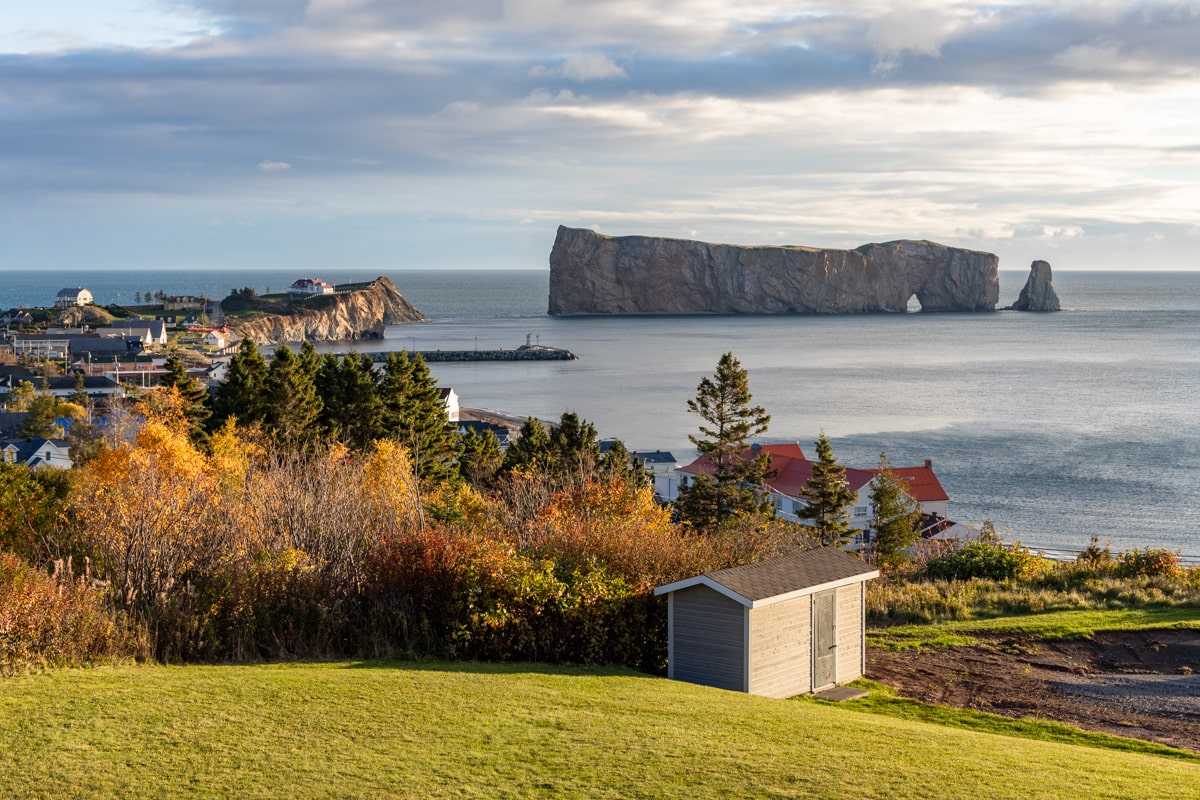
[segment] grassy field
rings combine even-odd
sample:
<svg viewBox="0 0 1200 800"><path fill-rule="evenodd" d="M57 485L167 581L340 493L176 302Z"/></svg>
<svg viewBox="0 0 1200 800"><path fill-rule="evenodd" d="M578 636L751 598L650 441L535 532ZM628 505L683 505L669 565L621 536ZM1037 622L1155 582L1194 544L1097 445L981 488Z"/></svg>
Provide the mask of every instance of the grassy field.
<svg viewBox="0 0 1200 800"><path fill-rule="evenodd" d="M678 683L622 671L466 664L325 663L250 666L132 667L54 672L0 681L0 795L7 797L558 797L1068 798L1195 797L1200 793L1200 763L1158 755L1003 735L813 702L770 700Z"/></svg>
<svg viewBox="0 0 1200 800"><path fill-rule="evenodd" d="M1192 607L1170 607L1166 608L1082 610L1061 611L1036 614L1021 614L984 619L908 625L871 629L867 633L868 644L873 647L895 649L934 646L969 646L975 642L972 633L1023 634L1047 639L1080 638L1090 637L1099 631L1164 629L1169 628L1200 628L1200 609Z"/></svg>

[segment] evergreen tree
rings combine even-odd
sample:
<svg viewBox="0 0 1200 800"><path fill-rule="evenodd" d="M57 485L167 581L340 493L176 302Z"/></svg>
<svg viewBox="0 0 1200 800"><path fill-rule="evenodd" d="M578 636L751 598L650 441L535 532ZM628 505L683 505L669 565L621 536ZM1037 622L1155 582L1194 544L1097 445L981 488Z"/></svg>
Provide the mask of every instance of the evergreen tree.
<svg viewBox="0 0 1200 800"><path fill-rule="evenodd" d="M384 437L382 422L382 403L379 397L372 359L368 356L350 352L341 358L333 386L327 386L329 368L327 363L322 364L322 389L332 391L332 395L321 394L321 399L328 406L332 404L334 414L326 416L330 430L336 430L338 438L349 446L362 450L374 441Z"/></svg>
<svg viewBox="0 0 1200 800"><path fill-rule="evenodd" d="M562 469L588 469L595 466L601 455L594 424L580 418L576 412L566 411L561 414L559 423L550 433L550 459L553 465Z"/></svg>
<svg viewBox="0 0 1200 800"><path fill-rule="evenodd" d="M199 444L206 440L205 424L212 415L210 404L212 400L210 392L200 381L187 375L186 365L178 355L170 355L165 362L166 373L160 378L160 386L167 388L174 387L179 393L186 406L185 412L192 427L191 440Z"/></svg>
<svg viewBox="0 0 1200 800"><path fill-rule="evenodd" d="M894 565L907 559L906 552L918 539L921 514L920 505L904 490L902 481L895 475L885 454L881 453L878 472L870 486L870 502L874 525L875 537L874 550L880 564Z"/></svg>
<svg viewBox="0 0 1200 800"><path fill-rule="evenodd" d="M720 358L713 378L704 377L698 386L696 398L688 401L688 412L698 414L704 422L699 428L699 434L688 437L712 467L712 474L698 476L681 492L675 506L680 519L702 529L710 529L737 515L755 515L770 516L774 513L764 481L771 475L769 455L752 449L747 440L767 431L770 417L761 406L752 406L747 373L732 353L726 353Z"/></svg>
<svg viewBox="0 0 1200 800"><path fill-rule="evenodd" d="M23 422L18 434L22 438L32 437L51 438L61 437L63 433L62 427L56 422L59 404L57 398L50 394L46 393L35 396L27 410L28 415Z"/></svg>
<svg viewBox="0 0 1200 800"><path fill-rule="evenodd" d="M307 376L308 380L315 382L322 363L322 358L311 341L306 340L300 348L298 356L299 366L302 372Z"/></svg>
<svg viewBox="0 0 1200 800"><path fill-rule="evenodd" d="M811 521L818 539L825 546L842 546L848 542L851 531L847 509L858 496L848 486L845 467L839 464L834 457L829 439L822 430L816 444L818 460L812 465L812 475L800 493L807 502L806 506L799 511L798 516L802 519Z"/></svg>
<svg viewBox="0 0 1200 800"><path fill-rule="evenodd" d="M441 481L457 474L456 461L461 447L456 425L450 421L441 392L422 357L417 353L410 358L405 352L392 352L387 358L379 390L383 416L384 433L400 442L407 449L416 473L421 479Z"/></svg>
<svg viewBox="0 0 1200 800"><path fill-rule="evenodd" d="M485 488L491 486L497 473L504 461L504 455L496 435L490 430L479 433L471 427L461 437L460 451L457 461L459 476L468 483L479 488Z"/></svg>
<svg viewBox="0 0 1200 800"><path fill-rule="evenodd" d="M82 408L86 412L90 411L93 406L92 400L86 391L84 376L82 372L76 372L74 387L72 393L69 397L69 401Z"/></svg>
<svg viewBox="0 0 1200 800"><path fill-rule="evenodd" d="M525 469L538 464L545 466L551 462L551 438L544 425L537 418L529 417L520 429L517 439L511 443L506 453L502 467L503 471L508 472L519 469Z"/></svg>
<svg viewBox="0 0 1200 800"><path fill-rule="evenodd" d="M251 338L243 338L239 346L239 350L230 361L226 379L219 387L213 399L213 412L209 423L210 430L218 430L228 418L234 417L245 426L263 422L265 415L263 396L269 369L267 362Z"/></svg>
<svg viewBox="0 0 1200 800"><path fill-rule="evenodd" d="M301 447L313 441L318 435L317 426L322 406L313 381L303 362L286 346L276 347L268 372L265 388L265 406L264 427L278 443L290 447Z"/></svg>

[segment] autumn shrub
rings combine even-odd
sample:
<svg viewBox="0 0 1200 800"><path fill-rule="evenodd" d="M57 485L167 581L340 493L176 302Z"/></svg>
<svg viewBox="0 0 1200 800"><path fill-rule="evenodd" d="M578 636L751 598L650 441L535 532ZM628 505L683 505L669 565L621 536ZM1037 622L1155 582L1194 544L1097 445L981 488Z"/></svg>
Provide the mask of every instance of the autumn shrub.
<svg viewBox="0 0 1200 800"><path fill-rule="evenodd" d="M963 580L978 578L993 580L1011 579L1029 575L1044 570L1044 559L1030 553L1019 545L1007 546L998 543L978 541L969 543L928 561L925 566L925 574L932 579Z"/></svg>
<svg viewBox="0 0 1200 800"><path fill-rule="evenodd" d="M108 603L102 587L93 586L86 576L76 577L67 563L60 563L53 574L34 567L16 554L0 551L0 674L9 675L33 669L83 665L145 657L149 652L148 639L144 631L131 624Z"/></svg>
<svg viewBox="0 0 1200 800"><path fill-rule="evenodd" d="M1137 576L1148 577L1160 576L1168 578L1180 577L1184 572L1178 552L1159 548L1134 549L1118 554L1116 572L1123 577L1133 577Z"/></svg>

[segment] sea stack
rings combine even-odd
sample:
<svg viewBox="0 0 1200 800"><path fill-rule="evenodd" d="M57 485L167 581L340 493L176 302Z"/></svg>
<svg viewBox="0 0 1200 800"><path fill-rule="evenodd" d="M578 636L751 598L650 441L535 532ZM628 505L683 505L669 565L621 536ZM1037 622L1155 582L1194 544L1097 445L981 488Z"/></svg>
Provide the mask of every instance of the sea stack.
<svg viewBox="0 0 1200 800"><path fill-rule="evenodd" d="M1017 311L1044 312L1061 311L1060 300L1052 286L1052 271L1049 263L1041 260L1032 261L1030 274L1025 285L1021 291L1018 300L1008 308Z"/></svg>
<svg viewBox="0 0 1200 800"><path fill-rule="evenodd" d="M583 229L560 227L550 257L550 315L605 314L752 314L905 312L914 295L924 311L994 311L998 298L997 257L993 254L956 248L932 242L904 240L840 250L798 246L743 246L644 236L611 237Z"/></svg>

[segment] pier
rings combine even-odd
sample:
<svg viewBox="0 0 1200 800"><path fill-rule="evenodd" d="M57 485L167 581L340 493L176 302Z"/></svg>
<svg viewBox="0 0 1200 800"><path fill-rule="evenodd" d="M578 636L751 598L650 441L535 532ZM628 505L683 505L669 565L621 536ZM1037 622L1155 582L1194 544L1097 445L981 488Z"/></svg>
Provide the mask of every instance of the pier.
<svg viewBox="0 0 1200 800"><path fill-rule="evenodd" d="M485 350L476 349L464 350L402 351L411 354L419 354L428 363L459 362L500 362L523 361L563 361L576 360L577 356L568 350L537 345L526 344L513 349ZM387 351L368 353L375 362L385 361L388 355Z"/></svg>

